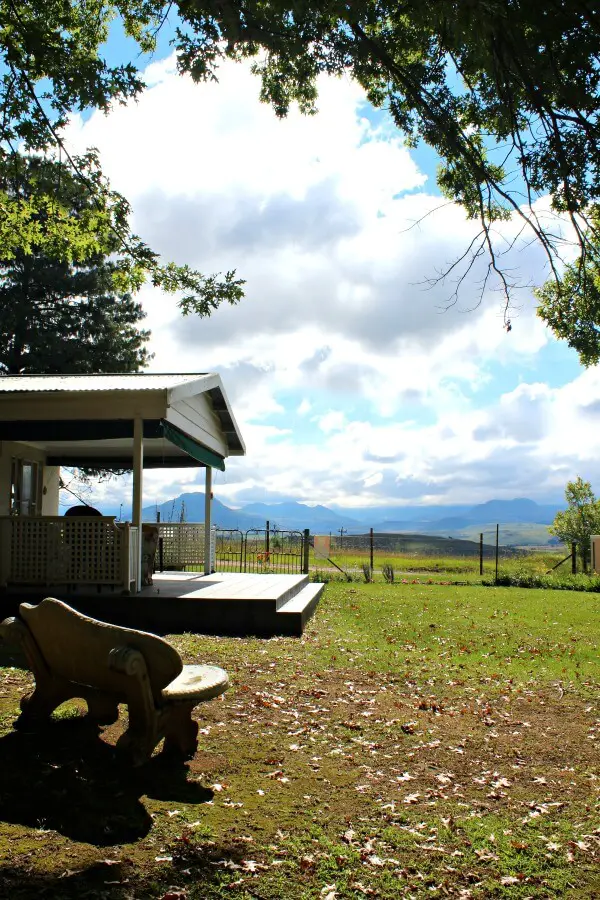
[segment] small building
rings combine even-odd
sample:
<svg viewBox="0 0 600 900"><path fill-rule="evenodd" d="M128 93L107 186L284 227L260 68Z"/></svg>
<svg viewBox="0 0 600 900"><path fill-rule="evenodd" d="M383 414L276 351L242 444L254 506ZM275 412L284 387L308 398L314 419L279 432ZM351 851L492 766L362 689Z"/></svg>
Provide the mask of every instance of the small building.
<svg viewBox="0 0 600 900"><path fill-rule="evenodd" d="M302 574L252 574L212 573L212 469L223 471L228 457L244 455L246 449L218 374L199 374L153 374L0 376L0 617L16 614L20 600L38 601L50 593L73 604L81 611L104 620L158 632L191 631L224 634L301 634L322 593L323 585L308 581L308 542L305 546L306 563ZM171 572L154 575L155 584L142 584L143 535L156 528L142 523L143 470L187 466L205 468L205 522L192 528L204 540L203 572ZM78 516L59 515L60 466L133 472L132 522L122 522L81 508Z"/></svg>
<svg viewBox="0 0 600 900"><path fill-rule="evenodd" d="M0 587L22 585L117 586L129 592L141 589L143 471L150 468L197 467L205 468L205 572L210 571L210 554L212 469L224 470L226 458L245 454L245 447L218 374L152 374L1 376L0 380ZM59 515L59 474L61 465L133 472L132 523L117 523L114 516L85 516L70 519Z"/></svg>

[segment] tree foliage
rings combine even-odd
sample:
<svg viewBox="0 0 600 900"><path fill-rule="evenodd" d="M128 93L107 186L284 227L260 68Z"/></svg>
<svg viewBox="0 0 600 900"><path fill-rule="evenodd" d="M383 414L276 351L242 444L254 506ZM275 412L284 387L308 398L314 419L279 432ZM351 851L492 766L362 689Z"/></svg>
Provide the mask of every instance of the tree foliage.
<svg viewBox="0 0 600 900"><path fill-rule="evenodd" d="M118 241L112 226L110 209L104 219L98 217L95 198L68 168L38 157L21 158L10 182L4 182L8 191L25 199L35 198L40 185L50 182L55 185L55 204L39 207L36 216L30 219L30 241L26 251L15 246L6 258L0 258L0 372L8 374L62 374L108 372L134 372L145 366L149 358L145 345L150 334L138 327L144 316L142 308L129 294L115 292L115 282L120 279L119 264L111 259ZM64 215L71 239L67 240L60 228L55 231L57 244L52 254L50 242L42 239L40 248L37 235L54 231L54 215ZM74 250L71 260L64 254Z"/></svg>
<svg viewBox="0 0 600 900"><path fill-rule="evenodd" d="M567 216L581 251L581 267L595 251L599 228L589 213L600 200L599 81L600 10L588 0L485 0L312 0L42 0L19 5L15 0L0 0L0 56L4 63L0 94L3 113L0 134L5 161L19 141L39 151L58 144L70 111L93 107L105 110L138 96L144 86L134 62L113 67L105 61L102 48L111 19L119 16L127 33L149 52L167 15L178 22L174 42L180 71L199 81L216 78L219 64L225 58L254 60L254 69L262 81L261 97L282 117L295 102L308 114L316 109L318 75L322 73L351 75L363 86L371 103L387 108L411 145L426 141L443 159L438 181L445 195L459 203L482 228L456 269L460 281L473 261L487 254L487 279L495 272L508 298L516 281L502 263L493 230L494 222L515 215L543 246L556 279L560 244L556 222L541 219L535 201L549 192L554 213ZM152 252L123 228L123 256L135 272L147 274L160 285L186 290L184 309L206 312L223 300L237 301L242 285L230 272L221 281L174 268L165 272ZM0 201L18 230L27 229L28 211L2 195Z"/></svg>
<svg viewBox="0 0 600 900"><path fill-rule="evenodd" d="M539 303L538 314L551 328L558 337L564 339L579 355L581 361L585 366L596 365L600 360L600 243L595 242L590 251L584 254L577 262L566 266L560 278L550 280L536 292ZM600 224L600 210L596 206L592 214L596 229Z"/></svg>
<svg viewBox="0 0 600 900"><path fill-rule="evenodd" d="M566 544L577 543L583 558L585 569L590 549L590 539L593 534L600 534L600 501L596 499L589 482L583 481L580 476L574 481L568 482L565 489L566 510L557 513L548 530Z"/></svg>

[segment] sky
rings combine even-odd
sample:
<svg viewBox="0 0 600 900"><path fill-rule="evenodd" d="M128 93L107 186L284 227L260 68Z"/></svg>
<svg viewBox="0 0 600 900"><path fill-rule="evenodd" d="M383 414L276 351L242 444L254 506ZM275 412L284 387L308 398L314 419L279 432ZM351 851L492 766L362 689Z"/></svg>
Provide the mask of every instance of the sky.
<svg viewBox="0 0 600 900"><path fill-rule="evenodd" d="M600 372L580 367L576 354L556 339L536 316L532 286L542 284L548 275L538 247L519 243L504 259L527 286L519 293L510 333L503 328L503 298L493 284L480 297L483 265L476 265L455 299L455 279L437 280L440 273L463 253L477 230L459 208L440 197L435 182L436 159L428 147L409 151L385 114L370 108L357 84L345 79L322 79L317 115L306 117L294 110L282 121L258 99L260 84L244 64L223 64L218 83L196 85L178 74L166 41L144 72L148 88L136 103L72 119L67 135L72 150L98 147L104 172L133 205L133 229L162 257L211 273L233 269L246 281L246 295L239 305L219 308L210 318L182 317L176 299L148 286L139 293L152 334L150 372L219 372L247 447L247 456L230 460L224 473L214 473L214 495L229 506L289 499L342 507L469 503L526 496L543 503L561 500L566 482L578 475L600 483ZM146 473L144 499L149 505L204 486L203 470L159 470ZM95 487L94 504L115 506L131 497L127 478ZM518 227L509 221L497 233L498 246L506 246ZM124 44L114 37L111 53L124 53Z"/></svg>

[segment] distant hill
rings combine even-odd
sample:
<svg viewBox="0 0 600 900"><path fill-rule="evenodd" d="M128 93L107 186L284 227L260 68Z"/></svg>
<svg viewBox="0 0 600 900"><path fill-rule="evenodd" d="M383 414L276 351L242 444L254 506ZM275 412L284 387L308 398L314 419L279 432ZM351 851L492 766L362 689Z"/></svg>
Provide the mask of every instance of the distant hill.
<svg viewBox="0 0 600 900"><path fill-rule="evenodd" d="M538 547L547 546L552 547L562 543L554 536L550 535L547 525L534 523L505 523L500 525L500 542L502 546L519 547ZM496 523L489 523L470 526L456 533L457 537L474 540L478 539L480 533L483 533L485 542L491 543L495 541L495 533Z"/></svg>
<svg viewBox="0 0 600 900"><path fill-rule="evenodd" d="M374 533L374 541L378 552L386 551L429 556L462 556L473 557L479 555L479 541L458 538L435 536L416 533ZM350 535L344 538L344 547L348 550L366 549L369 545L369 536L364 534L360 535ZM495 544L483 543L483 558L489 559L495 557ZM504 555L507 549L503 547ZM509 551L509 555L516 551Z"/></svg>
<svg viewBox="0 0 600 900"><path fill-rule="evenodd" d="M342 516L346 515L370 527L377 522L383 522L390 523L402 521L407 523L416 521L423 522L435 521L443 517L460 515L472 509L472 505L441 505L413 506L360 507L342 508L333 504L331 510Z"/></svg>
<svg viewBox="0 0 600 900"><path fill-rule="evenodd" d="M241 509L232 509L217 499L213 499L213 523L222 528L238 528L244 531L253 528L264 528L268 519L271 529L292 530L310 529L313 534L339 534L342 528L347 535L366 533L371 526L376 533L417 533L456 539L477 540L479 532L484 532L488 542L497 522L501 527L501 543L513 545L541 545L555 541L548 534L546 526L551 523L556 513L562 506L558 504L539 504L527 498L516 498L512 500L493 500L469 507L464 505L417 507L393 507L344 510L338 507L332 509L322 505L311 506L295 501L270 504L257 502L248 504ZM155 521L157 508L163 521L179 521L183 502L185 506L185 519L191 521L204 521L204 492L189 492L156 506L146 506L143 511L145 521Z"/></svg>
<svg viewBox="0 0 600 900"><path fill-rule="evenodd" d="M551 524L556 514L565 505L541 505L527 498L517 498L512 500L492 500L474 507L465 514L465 518L472 524L489 522L510 523L528 523Z"/></svg>
<svg viewBox="0 0 600 900"><path fill-rule="evenodd" d="M308 527L311 531L320 532L338 531L342 527L347 529L353 525L362 530L362 525L351 517L337 513L323 505L311 506L294 501L274 504L252 503L243 507L243 513L259 516L262 522L269 521L272 528L276 526L282 530L302 530Z"/></svg>
<svg viewBox="0 0 600 900"><path fill-rule="evenodd" d="M157 505L145 507L142 512L144 521L156 521L156 511L160 512L161 522L180 522L182 503L185 504L185 520L189 522L203 522L205 496L203 492L191 492L182 494L176 498ZM238 510L229 508L216 498L212 500L212 519L214 524L221 528L247 530L251 528L264 528L264 518L247 514Z"/></svg>

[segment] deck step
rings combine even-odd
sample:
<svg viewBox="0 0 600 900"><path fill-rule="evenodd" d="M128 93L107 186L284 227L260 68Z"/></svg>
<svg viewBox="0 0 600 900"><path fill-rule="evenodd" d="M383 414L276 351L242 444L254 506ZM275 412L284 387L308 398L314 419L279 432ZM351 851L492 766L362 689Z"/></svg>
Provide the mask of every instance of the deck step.
<svg viewBox="0 0 600 900"><path fill-rule="evenodd" d="M258 576L250 574L234 581L229 579L222 582L204 586L198 585L197 598L204 600L257 600L271 601L278 604L291 598L303 589L309 582L309 575L299 575L295 576L271 574Z"/></svg>
<svg viewBox="0 0 600 900"><path fill-rule="evenodd" d="M299 616L304 624L314 611L323 592L325 585L322 583L309 583L298 593L290 599L278 606L277 611L277 615L295 615Z"/></svg>

